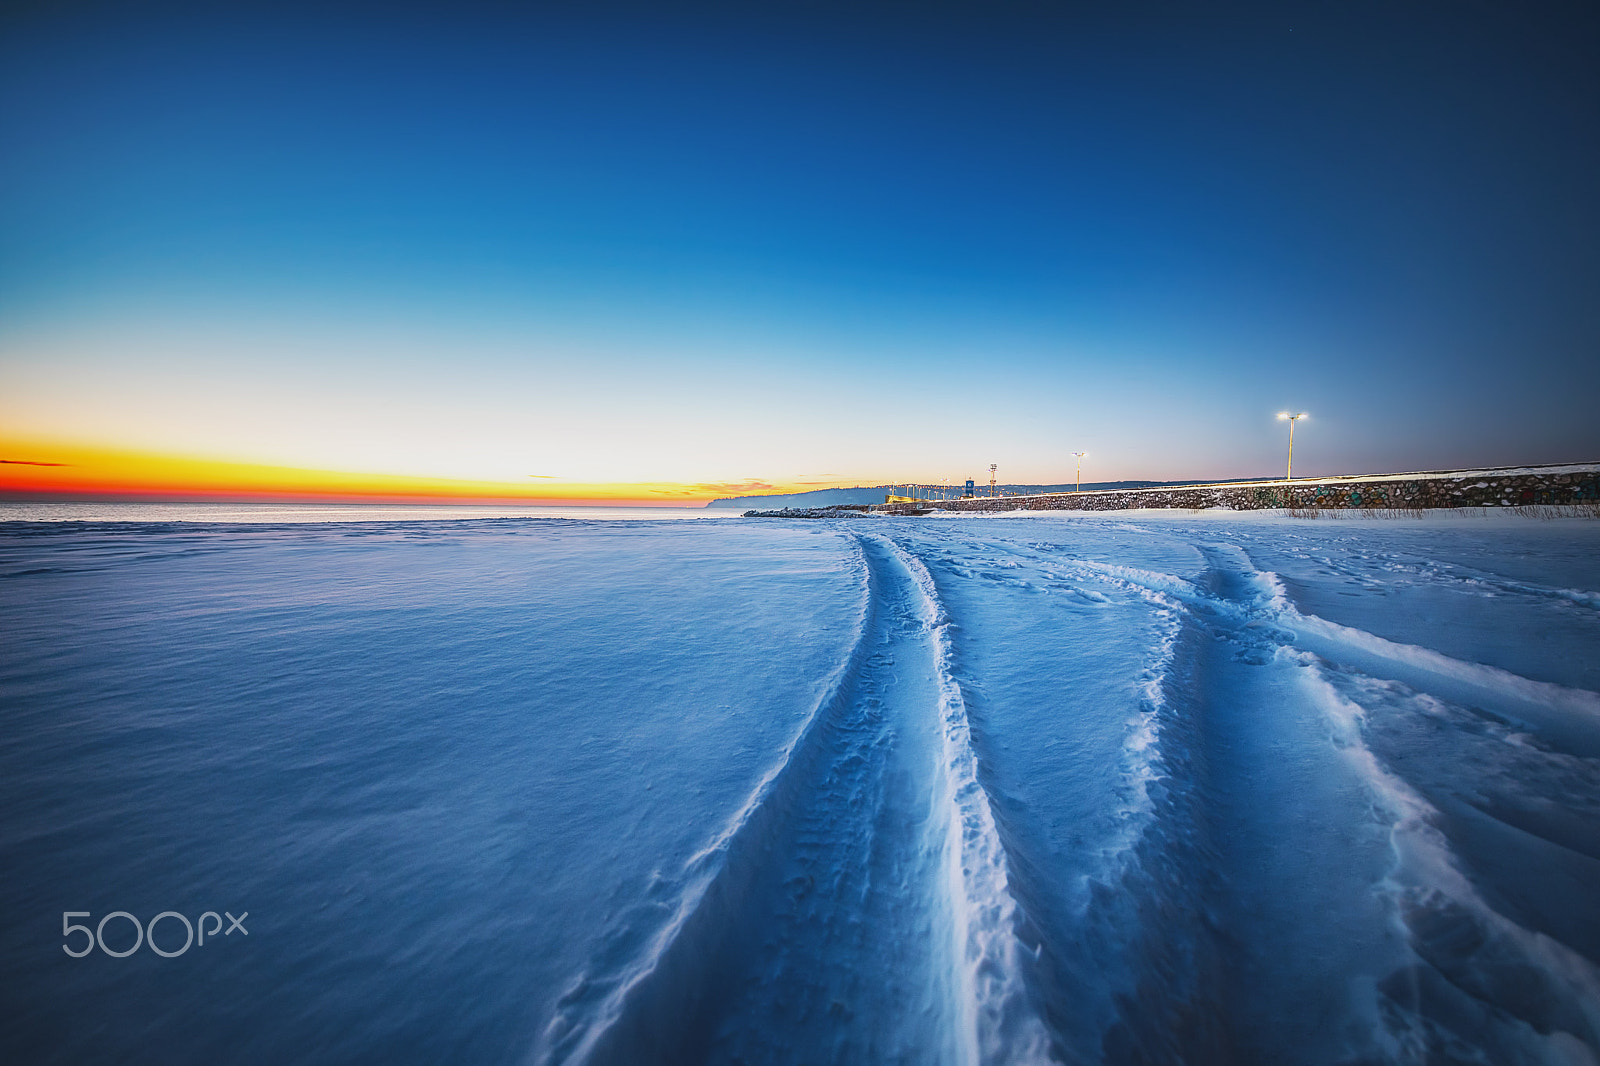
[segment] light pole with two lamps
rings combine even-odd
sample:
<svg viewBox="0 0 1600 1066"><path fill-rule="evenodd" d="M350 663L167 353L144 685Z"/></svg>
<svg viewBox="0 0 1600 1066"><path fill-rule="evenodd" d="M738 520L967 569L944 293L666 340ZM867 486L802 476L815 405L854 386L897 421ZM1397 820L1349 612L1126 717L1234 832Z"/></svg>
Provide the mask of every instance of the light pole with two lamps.
<svg viewBox="0 0 1600 1066"><path fill-rule="evenodd" d="M1289 433L1288 460L1286 474L1286 480L1292 480L1292 459L1294 428L1295 422L1308 416L1306 412L1294 413L1282 412L1277 416L1279 420L1285 420L1289 422Z"/></svg>
<svg viewBox="0 0 1600 1066"><path fill-rule="evenodd" d="M1082 460L1089 453L1082 451L1072 453L1077 457L1077 487L1075 491L1081 492L1081 468Z"/></svg>

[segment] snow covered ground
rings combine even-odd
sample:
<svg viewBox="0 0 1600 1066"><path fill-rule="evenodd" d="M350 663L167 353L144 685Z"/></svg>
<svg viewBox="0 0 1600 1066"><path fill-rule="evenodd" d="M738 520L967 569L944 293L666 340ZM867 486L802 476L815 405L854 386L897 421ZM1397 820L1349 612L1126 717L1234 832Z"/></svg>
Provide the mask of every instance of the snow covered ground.
<svg viewBox="0 0 1600 1066"><path fill-rule="evenodd" d="M386 521L310 525L0 524L0 854L7 1061L708 1063L1371 1062L1595 1063L1600 1046L1600 522L1447 515L1391 521L1137 512L836 521ZM249 910L249 937L214 938L178 957L64 953L59 912L199 913ZM112 952L133 944L133 926L121 918L104 930ZM175 950L183 931L168 918L160 943Z"/></svg>

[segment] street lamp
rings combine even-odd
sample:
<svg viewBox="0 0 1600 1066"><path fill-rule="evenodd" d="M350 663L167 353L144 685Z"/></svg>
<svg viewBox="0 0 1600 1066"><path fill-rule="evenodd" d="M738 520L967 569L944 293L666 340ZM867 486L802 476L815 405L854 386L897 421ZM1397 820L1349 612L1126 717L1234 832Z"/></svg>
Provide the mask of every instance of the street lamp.
<svg viewBox="0 0 1600 1066"><path fill-rule="evenodd" d="M1081 492L1081 467L1082 459L1089 453L1080 451L1072 453L1077 457L1077 491Z"/></svg>
<svg viewBox="0 0 1600 1066"><path fill-rule="evenodd" d="M1278 419L1289 421L1289 438L1288 461L1286 473L1286 480L1292 480L1292 459L1294 426L1295 422L1309 416L1304 412L1292 414L1286 412L1277 414Z"/></svg>

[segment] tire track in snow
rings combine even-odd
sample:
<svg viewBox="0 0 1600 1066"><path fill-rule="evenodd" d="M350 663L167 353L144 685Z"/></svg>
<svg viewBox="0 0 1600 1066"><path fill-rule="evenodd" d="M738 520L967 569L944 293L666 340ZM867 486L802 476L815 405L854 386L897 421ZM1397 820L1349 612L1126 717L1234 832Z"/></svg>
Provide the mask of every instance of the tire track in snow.
<svg viewBox="0 0 1600 1066"><path fill-rule="evenodd" d="M1082 915L1055 923L1057 936L1044 947L1062 958L1063 983L1051 990L1058 1029L1072 1024L1080 1002L1104 994L1091 1026L1078 1023L1072 1046L1084 1059L1119 1063L1333 1063L1380 1055L1367 1004L1351 991L1352 976L1381 977L1401 951L1382 907L1370 899L1387 859L1382 842L1350 831L1371 821L1353 773L1330 774L1339 757L1319 716L1304 711L1293 670L1277 656L1280 643L1293 637L1264 613L1256 576L1223 551L1203 550L1207 569L1196 579L1115 564L1067 558L1045 549L1036 555L1047 576L1064 575L1128 593L1173 616L1175 628L1154 652L1142 699L1152 721L1133 736L1153 740L1145 789L1152 804L1118 869L1104 873Z"/></svg>
<svg viewBox="0 0 1600 1066"><path fill-rule="evenodd" d="M1597 766L1587 752L1561 752L1531 743L1502 724L1504 715L1541 719L1548 737L1588 744L1581 726L1590 693L1526 679L1497 669L1454 660L1430 649L1391 642L1298 612L1274 574L1257 569L1241 547L1221 545L1208 551L1216 566L1236 573L1247 613L1271 616L1294 632L1273 637L1278 663L1298 667L1299 686L1330 727L1330 739L1371 798L1371 816L1387 833L1389 864L1373 885L1407 950L1374 978L1371 1057L1405 1063L1487 1057L1502 1063L1593 1062L1600 1047L1600 969L1566 943L1521 924L1487 898L1483 886L1503 883L1501 866L1516 867L1517 910L1533 915L1585 909L1588 893L1563 885L1592 882L1594 833L1584 831L1570 805L1592 795ZM1490 706L1488 714L1412 688L1396 676ZM1582 913L1562 924L1569 939L1583 934ZM1502 823L1509 809L1522 825Z"/></svg>
<svg viewBox="0 0 1600 1066"><path fill-rule="evenodd" d="M1321 564L1325 571L1370 588L1379 588L1387 579L1404 578L1417 584L1432 585L1483 596L1507 594L1535 599L1553 600L1600 611L1600 592L1542 584L1505 576L1464 564L1437 561L1415 552L1388 551L1355 552L1344 558L1336 558L1331 554L1311 554L1312 550L1327 552L1326 545L1307 547L1301 557Z"/></svg>
<svg viewBox="0 0 1600 1066"><path fill-rule="evenodd" d="M979 1064L1048 1061L1048 1038L1023 987L1004 850L980 784L959 689L949 675L947 623L926 568L885 540L857 537L868 585L860 639L835 683L783 760L728 828L677 877L658 884L659 909L671 916L650 929L625 923L602 946L594 965L564 996L537 1052L540 1062L838 1062Z"/></svg>
<svg viewBox="0 0 1600 1066"><path fill-rule="evenodd" d="M991 802L980 781L977 754L963 695L953 673L950 622L931 576L921 560L899 547L895 549L917 586L925 623L932 633L937 669L943 764L942 783L949 838L945 857L951 893L955 899L966 1034L970 1044L963 1061L987 1063L1044 1062L1050 1058L1048 1033L1030 1001L1016 929L1021 915L1009 883L1011 866L999 832Z"/></svg>
<svg viewBox="0 0 1600 1066"><path fill-rule="evenodd" d="M1257 568L1238 544L1201 545L1208 569L1197 579L1066 556L1056 544L967 543L956 546L950 568L955 575L1045 593L1058 575L1147 595L1181 608L1187 631L1160 707L1173 713L1155 731L1157 808L1122 878L1096 899L1069 936L1042 943L1047 953L1082 951L1090 971L1118 986L1118 1019L1098 1050L1073 1039L1074 1051L1109 1061L1490 1061L1512 1063L1600 1061L1600 981L1591 895L1600 841L1593 828L1599 697L1338 625L1298 610L1275 575ZM1048 985L1047 1006L1054 1007L1064 988ZM1218 1028L1191 1027L1209 1012ZM1214 944L1221 965L1204 964Z"/></svg>
<svg viewBox="0 0 1600 1066"><path fill-rule="evenodd" d="M1434 1061L1485 1052L1495 1063L1594 1062L1600 1049L1600 968L1569 943L1586 939L1594 950L1592 891L1600 861L1562 846L1583 837L1593 845L1595 762L1532 747L1477 715L1391 683L1346 673L1308 653L1296 653L1308 672L1308 687L1329 720L1350 763L1362 774L1374 798L1375 814L1388 825L1392 864L1380 886L1414 955L1379 981L1386 1024L1402 1061ZM1502 912L1491 899L1508 863L1517 871L1513 890L1517 917ZM1520 922L1554 914L1564 927L1567 943ZM1570 833L1550 832L1550 819L1569 822ZM1503 822L1508 807L1523 817Z"/></svg>
<svg viewBox="0 0 1600 1066"><path fill-rule="evenodd" d="M820 756L822 725L855 697L855 685L870 652L871 629L878 607L876 581L858 542L856 547L861 599L856 642L791 745L727 825L675 875L654 874L645 898L602 934L592 961L557 1001L553 1015L534 1047L533 1061L537 1064L690 1061L695 1042L706 1042L706 1014L726 992L724 975L729 951L725 917L747 891L762 861L762 851L787 812L800 801L806 773Z"/></svg>
<svg viewBox="0 0 1600 1066"><path fill-rule="evenodd" d="M1574 754L1600 758L1600 693L1525 677L1500 668L1458 659L1424 646L1401 643L1301 611L1291 600L1277 574L1257 569L1241 546L1216 544L1210 552L1238 553L1240 572L1247 579L1236 599L1216 596L1193 582L1177 576L1088 560L1052 560L1062 570L1128 587L1140 587L1172 597L1198 613L1257 629L1280 645L1292 644L1375 677L1398 681L1456 704L1478 707L1541 732ZM1053 546L1029 546L1050 556Z"/></svg>
<svg viewBox="0 0 1600 1066"><path fill-rule="evenodd" d="M943 880L947 820L934 800L936 672L925 617L902 560L881 540L860 541L873 579L873 608L867 625L867 654L852 682L852 695L819 725L819 759L806 775L803 803L797 805L767 854L766 867L743 917L752 947L738 963L739 984L723 1010L705 1058L710 1062L974 1062L963 1046L963 1002L956 953L958 910Z"/></svg>
<svg viewBox="0 0 1600 1066"><path fill-rule="evenodd" d="M1202 547L1207 567L1196 580L1109 563L1064 558L1044 546L993 545L1014 559L972 564L969 574L1025 588L1041 588L1033 573L1015 569L1015 557L1033 555L1044 577L1067 575L1144 598L1152 607L1174 611L1181 627L1173 648L1159 656L1159 692L1144 692L1152 720L1144 731L1154 741L1147 792L1154 804L1120 869L1098 888L1081 916L1031 916L1045 932L1043 952L1060 959L1059 980L1048 983L1051 1018L1079 1056L1111 1062L1340 1062L1349 1059L1404 1061L1403 1035L1378 1022L1380 982L1409 958L1392 912L1376 894L1390 864L1389 850L1362 789L1365 778L1332 742L1323 716L1307 703L1274 583L1231 546ZM1101 989L1111 993L1090 1027L1073 1015ZM1025 883L1018 892L1026 900L1036 896Z"/></svg>
<svg viewBox="0 0 1600 1066"><path fill-rule="evenodd" d="M1100 799L1118 815L1042 831L1026 801L1015 800L996 811L1013 873L1008 889L1023 912L1020 928L1029 949L1024 968L1040 1011L1069 1062L1225 1062L1229 1045L1228 1024L1220 1000L1222 977L1218 931L1210 909L1217 894L1217 858L1207 823L1206 708L1194 698L1194 660L1210 641L1195 640L1196 624L1186 604L1156 587L1155 573L1117 568L1079 572L1046 544L933 537L925 549L942 582L972 582L976 588L1062 598L1072 605L1148 613L1141 630L1148 641L1126 705L1085 701L1070 680L1057 690L1055 728L1070 736L1081 726L1090 735L1106 728L1099 716L1109 710L1125 723L1116 759L1122 776ZM984 672L982 647L1003 636L983 631L982 616L961 618L957 678L991 693L985 702L1047 697L1032 685L1008 693L1003 676ZM995 727L993 705L971 723L978 750L986 759L1013 763L994 783L1004 796L1004 778L1028 773L1007 754L1006 737L984 735ZM1097 774L1061 780L1067 792L1085 787ZM1048 658L1065 650L1041 643L1034 653ZM1094 615L1079 615L1066 624L1094 626ZM1126 579L1129 572L1148 578L1143 584ZM1028 613L1028 599L1012 606ZM1051 740L1029 735L1030 744Z"/></svg>

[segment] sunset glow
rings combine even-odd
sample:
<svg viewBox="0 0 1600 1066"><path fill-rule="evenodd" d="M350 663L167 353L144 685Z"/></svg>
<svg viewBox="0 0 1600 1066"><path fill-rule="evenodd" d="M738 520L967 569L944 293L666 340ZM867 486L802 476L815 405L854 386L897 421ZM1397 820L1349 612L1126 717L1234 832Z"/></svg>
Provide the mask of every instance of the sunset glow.
<svg viewBox="0 0 1600 1066"><path fill-rule="evenodd" d="M26 497L126 497L148 499L364 500L374 502L456 502L574 505L605 503L651 506L694 506L721 497L767 492L802 491L815 485L778 485L757 481L687 484L661 483L586 483L535 475L521 482L459 479L309 469L123 450L0 439L0 493Z"/></svg>

